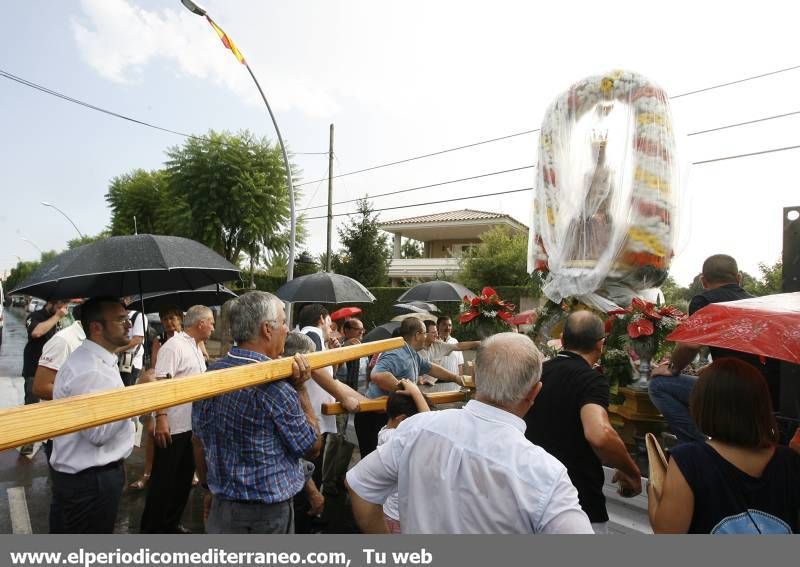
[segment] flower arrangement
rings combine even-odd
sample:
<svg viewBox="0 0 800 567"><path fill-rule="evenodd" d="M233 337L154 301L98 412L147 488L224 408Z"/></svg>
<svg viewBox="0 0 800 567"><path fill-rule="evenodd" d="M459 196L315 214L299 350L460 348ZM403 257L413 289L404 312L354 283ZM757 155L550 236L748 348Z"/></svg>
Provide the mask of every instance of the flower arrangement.
<svg viewBox="0 0 800 567"><path fill-rule="evenodd" d="M469 324L477 327L479 334L487 336L493 332L499 332L508 330L508 320L513 316L515 305L503 300L492 287L483 287L480 295L470 300L465 296L462 303L463 310L458 319L459 323L465 326Z"/></svg>
<svg viewBox="0 0 800 567"><path fill-rule="evenodd" d="M633 386L646 386L646 381L649 375L651 359L661 353L665 345L667 335L685 318L685 314L674 306L660 306L638 298L634 298L630 306L624 309L613 310L608 313L610 317L606 322L606 331L610 336L624 337L624 342L639 356L639 379Z"/></svg>

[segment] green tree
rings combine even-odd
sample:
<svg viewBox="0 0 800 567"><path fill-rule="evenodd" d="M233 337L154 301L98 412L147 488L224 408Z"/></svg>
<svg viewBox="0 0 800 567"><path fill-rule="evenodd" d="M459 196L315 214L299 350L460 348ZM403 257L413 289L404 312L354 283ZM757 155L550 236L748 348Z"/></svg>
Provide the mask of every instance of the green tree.
<svg viewBox="0 0 800 567"><path fill-rule="evenodd" d="M211 132L202 139L188 139L182 147L174 147L167 150L166 177L170 213L174 220L173 234L189 237L205 244L236 264L243 253L250 258L251 270L264 256L264 248L270 254L288 252L289 202L285 173L280 148L271 144L265 139L257 139L247 131L237 134ZM302 219L298 219L298 241L303 241Z"/></svg>
<svg viewBox="0 0 800 567"><path fill-rule="evenodd" d="M756 278L750 277L750 281L743 281L743 285L744 289L753 295L760 296L781 293L782 289L782 262L779 261L772 265L768 265L764 263L759 263L760 278Z"/></svg>
<svg viewBox="0 0 800 567"><path fill-rule="evenodd" d="M298 277L315 273L319 271L319 267L314 257L307 251L303 251L296 257L294 267L294 277Z"/></svg>
<svg viewBox="0 0 800 567"><path fill-rule="evenodd" d="M175 224L172 218L172 208L166 194L166 174L162 171L146 171L139 169L119 176L112 180L105 198L111 210L111 222L108 230L111 236L128 235L137 233L148 234L170 234Z"/></svg>
<svg viewBox="0 0 800 567"><path fill-rule="evenodd" d="M11 269L8 276L4 282L4 289L6 293L8 293L24 281L39 267L40 263L39 261L18 261L17 265Z"/></svg>
<svg viewBox="0 0 800 567"><path fill-rule="evenodd" d="M391 254L391 250L388 245L388 235L379 229L378 216L372 212L372 207L365 198L357 202L358 214L350 219L349 223L337 230L343 248L339 254L332 258L332 267L335 272L351 277L368 287L386 285L388 264Z"/></svg>
<svg viewBox="0 0 800 567"><path fill-rule="evenodd" d="M412 239L406 239L401 246L401 257L407 259L414 259L423 257L423 249L421 243Z"/></svg>
<svg viewBox="0 0 800 567"><path fill-rule="evenodd" d="M530 286L535 296L540 293L541 281L538 275L532 276L527 271L527 236L504 227L496 227L481 234L481 243L468 251L463 258L458 278L464 285L471 289L479 289L483 286L498 286L502 285L523 286Z"/></svg>
<svg viewBox="0 0 800 567"><path fill-rule="evenodd" d="M72 249L101 240L105 239L111 236L111 231L108 229L102 231L96 235L86 235L82 237L76 238L68 241L68 248Z"/></svg>

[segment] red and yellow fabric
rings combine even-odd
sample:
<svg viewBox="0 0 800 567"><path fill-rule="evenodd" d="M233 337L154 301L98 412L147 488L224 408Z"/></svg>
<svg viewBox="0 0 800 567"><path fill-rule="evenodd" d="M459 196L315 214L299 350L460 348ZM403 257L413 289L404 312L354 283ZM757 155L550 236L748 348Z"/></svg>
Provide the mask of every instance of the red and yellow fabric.
<svg viewBox="0 0 800 567"><path fill-rule="evenodd" d="M245 64L245 60L243 55L238 49L233 41L229 37L210 17L206 16L209 23L215 31L226 48L230 50L240 63Z"/></svg>

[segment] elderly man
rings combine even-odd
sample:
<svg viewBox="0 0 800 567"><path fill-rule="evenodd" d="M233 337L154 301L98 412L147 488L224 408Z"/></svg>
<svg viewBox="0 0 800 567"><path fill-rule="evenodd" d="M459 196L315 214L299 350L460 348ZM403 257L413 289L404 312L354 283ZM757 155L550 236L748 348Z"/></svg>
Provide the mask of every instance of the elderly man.
<svg viewBox="0 0 800 567"><path fill-rule="evenodd" d="M590 523L579 507L577 492L570 481L565 467L541 448L530 443L524 436L525 423L522 419L539 393L542 355L528 337L510 333L502 333L486 339L478 350L476 362L476 397L463 408L417 414L404 420L389 441L356 465L347 475L356 520L365 533L388 533L381 506L392 491L399 490L401 532L430 534L449 533L592 533Z"/></svg>
<svg viewBox="0 0 800 567"><path fill-rule="evenodd" d="M133 451L135 426L132 419L126 419L54 438L50 463L53 470L53 495L61 517L51 525L51 530L67 533L112 533L124 484L123 460ZM117 364L116 350L128 342L129 319L123 306L116 298L91 298L81 306L81 319L86 338L61 367L56 375L52 399L62 398L124 387Z"/></svg>
<svg viewBox="0 0 800 567"><path fill-rule="evenodd" d="M303 488L305 481L300 457L312 459L318 454L320 446L318 425L305 388L306 362L296 356L293 381L282 380L234 391L194 403L192 417L196 453L195 458L201 483L214 495L206 525L207 533L293 533L292 497ZM236 344L224 357L208 367L213 370L267 361L280 357L288 331L283 303L271 293L253 291L231 300L229 313L232 336Z"/></svg>
<svg viewBox="0 0 800 567"><path fill-rule="evenodd" d="M141 522L141 533L188 533L180 522L191 488L195 467L192 444L192 402L164 409L155 412L155 446L151 476L149 481L146 500ZM201 374L207 369L200 345L210 337L214 330L214 314L208 307L197 305L190 308L184 316L184 330L174 335L159 349L155 371L156 380L174 379Z"/></svg>
<svg viewBox="0 0 800 567"><path fill-rule="evenodd" d="M673 351L669 362L655 367L652 372L652 378L649 383L649 394L653 403L664 416L671 430L676 436L679 443L693 441L704 442L708 439L697 427L689 413L689 396L698 377L682 374L683 369L691 363L700 351L701 345L683 343L679 343ZM719 254L711 256L704 261L700 280L704 290L691 299L688 310L690 316L709 304L740 300L753 297L741 287L741 274L735 259L728 255ZM760 370L769 387L774 408L779 406L780 370L778 362L773 359L760 360L757 355L710 346L711 357L715 360L725 357L738 358L753 365Z"/></svg>
<svg viewBox="0 0 800 567"><path fill-rule="evenodd" d="M400 324L399 333L405 340L406 344L402 347L382 354L370 376L366 397L371 399L387 396L398 388L400 381L405 378L417 384L421 376L426 374L443 381L454 382L463 386L462 378L437 364L424 360L418 352L425 347L426 334L423 322L415 318L407 318ZM387 423L386 413L357 413L354 423L362 458L376 449L379 430Z"/></svg>
<svg viewBox="0 0 800 567"><path fill-rule="evenodd" d="M623 496L633 496L641 491L640 471L628 453L623 441L612 427L607 412L609 401L609 382L594 366L602 354L605 340L604 325L600 318L588 311L577 311L567 318L562 336L563 349L555 358L544 363L543 368L541 393L536 403L524 417L527 424L526 435L530 441L542 447L566 466L571 480L577 489L581 506L588 516L596 533L607 533L608 516L603 493L604 477L603 462L617 469L615 479L620 481L620 491Z"/></svg>

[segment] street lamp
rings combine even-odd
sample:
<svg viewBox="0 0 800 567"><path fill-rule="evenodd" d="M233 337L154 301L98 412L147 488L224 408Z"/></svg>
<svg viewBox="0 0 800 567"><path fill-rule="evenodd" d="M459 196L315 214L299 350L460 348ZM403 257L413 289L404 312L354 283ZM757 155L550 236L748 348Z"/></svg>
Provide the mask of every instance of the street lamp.
<svg viewBox="0 0 800 567"><path fill-rule="evenodd" d="M69 216L60 209L54 205L48 202L41 202L42 206L50 207L56 210L62 214L73 226L78 233L81 238L84 238L84 236Z"/></svg>
<svg viewBox="0 0 800 567"><path fill-rule="evenodd" d="M205 17L218 35L222 42L247 69L257 88L265 104L274 127L282 153L287 178L290 207L290 241L287 271L287 281L292 281L293 275L295 253L296 227L295 199L291 169L283 140L276 119L265 94L249 65L230 38L210 17L205 10L191 0L181 0L182 4L190 11L196 15Z"/></svg>
<svg viewBox="0 0 800 567"><path fill-rule="evenodd" d="M41 248L35 243L31 240L27 238L20 236L19 237L20 239L30 244L37 249L40 253L40 254L44 254Z"/></svg>

